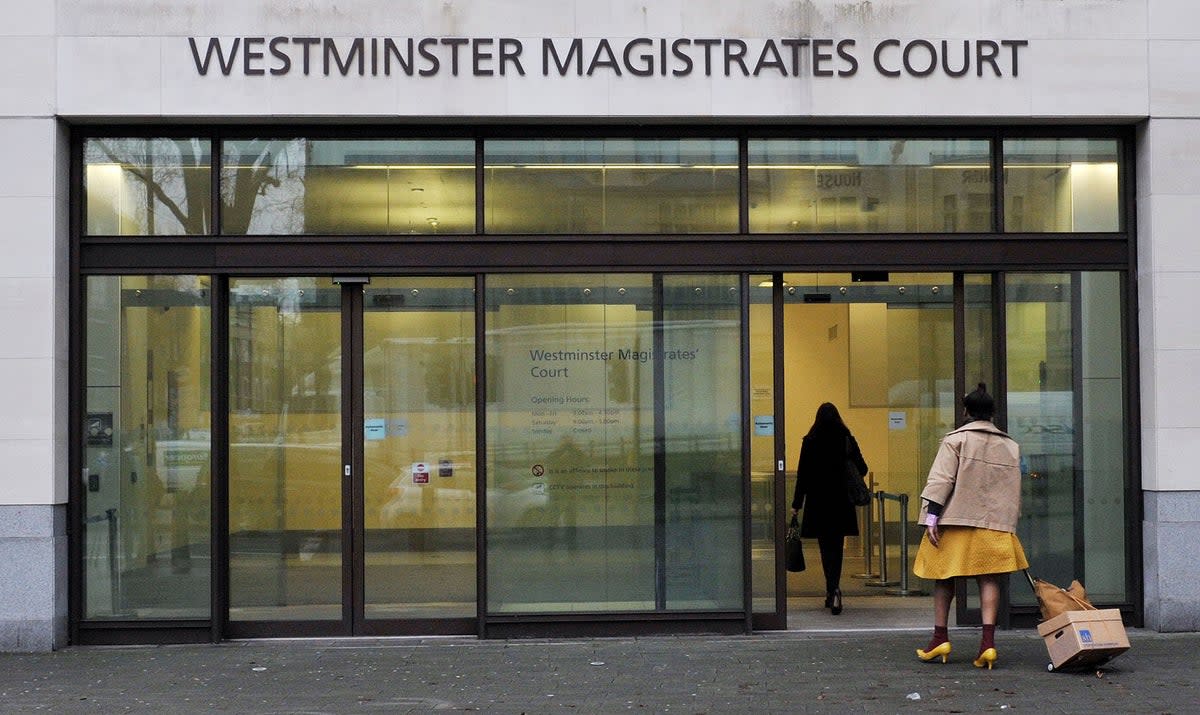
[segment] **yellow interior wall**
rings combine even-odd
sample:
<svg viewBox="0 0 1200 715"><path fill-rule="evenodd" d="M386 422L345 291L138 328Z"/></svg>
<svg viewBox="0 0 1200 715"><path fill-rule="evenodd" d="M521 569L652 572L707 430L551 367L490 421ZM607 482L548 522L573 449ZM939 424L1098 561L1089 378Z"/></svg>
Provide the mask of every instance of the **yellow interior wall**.
<svg viewBox="0 0 1200 715"><path fill-rule="evenodd" d="M1010 393L1021 392L1041 392L1040 367L1042 362L1047 360L1047 311L1049 304L1042 302L1029 302L1019 303L1013 302L1008 304L1006 312L1007 329L1010 335L1022 335L1022 340L1008 340L1007 367L1007 388ZM1040 335L1042 339L1029 339Z"/></svg>
<svg viewBox="0 0 1200 715"><path fill-rule="evenodd" d="M784 306L784 384L787 415L786 442L789 503L803 436L811 426L817 407L826 400L835 404L860 445L877 489L916 496L921 489L940 436L953 427L951 412L930 398L929 391L952 392L953 371L952 314L949 310L889 309L883 304L805 304ZM904 429L889 429L889 413L903 413Z"/></svg>
<svg viewBox="0 0 1200 715"><path fill-rule="evenodd" d="M137 306L122 309L122 345L120 425L122 446L132 451L122 454L122 502L127 524L141 525L125 534L132 554L149 554L186 543L190 529L202 537L208 522L210 483L210 470L202 470L191 489L167 490L168 475L159 474L155 450L157 440L201 439L210 430L209 391L209 310L195 307ZM156 287L150 277L123 277L122 291ZM177 374L174 431L170 430L172 414L169 409L169 374Z"/></svg>
<svg viewBox="0 0 1200 715"><path fill-rule="evenodd" d="M788 491L785 502L790 503L802 439L811 426L817 409L823 402L833 402L858 441L876 481L889 472L888 441L886 407L852 407L849 400L850 390L849 356L850 352L850 312L848 304L784 305L784 381L786 420L786 464Z"/></svg>

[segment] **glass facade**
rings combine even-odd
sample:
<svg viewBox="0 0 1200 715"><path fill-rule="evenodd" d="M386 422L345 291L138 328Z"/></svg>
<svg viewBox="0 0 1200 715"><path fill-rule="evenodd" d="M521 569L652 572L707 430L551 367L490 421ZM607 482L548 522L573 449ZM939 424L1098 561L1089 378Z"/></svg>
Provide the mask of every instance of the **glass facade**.
<svg viewBox="0 0 1200 715"><path fill-rule="evenodd" d="M663 234L736 232L738 228L738 151L736 140L687 140L583 139L579 140L491 140L484 142L485 232L499 234L642 233Z"/></svg>
<svg viewBox="0 0 1200 715"><path fill-rule="evenodd" d="M607 275L502 276L489 283L488 362L489 397L488 414L488 609L493 612L717 610L741 608L741 551L726 548L740 540L742 506L740 384L722 377L740 369L740 287L735 276Z"/></svg>
<svg viewBox="0 0 1200 715"><path fill-rule="evenodd" d="M90 276L85 285L87 329L83 439L82 529L83 533L83 615L90 619L170 619L210 617L211 541L211 302L209 277L192 275L166 276Z"/></svg>
<svg viewBox="0 0 1200 715"><path fill-rule="evenodd" d="M475 200L474 145L472 141L364 140L300 139L280 140L230 140L223 143L221 177L222 233L236 235L374 234L381 235L472 233L475 227Z"/></svg>
<svg viewBox="0 0 1200 715"><path fill-rule="evenodd" d="M979 381L995 386L1001 412L1026 456L1021 537L1039 577L1062 581L1083 577L1095 602L1127 606L1138 594L1128 574L1137 539L1112 525L1113 515L1132 513L1126 267L1108 257L1103 270L1077 271L1024 248L1038 236L1019 236L1002 262L971 259L971 246L990 251L995 233L1113 233L1122 230L1121 139L1016 139L997 129L984 137L823 139L758 137L541 139L85 138L83 144L81 418L77 443L84 473L72 489L79 519L77 619L87 624L217 620L239 633L354 635L488 630L492 625L626 619L781 623L787 598L823 592L815 547L804 574L782 574L778 520L788 512L800 442L820 402L834 401L860 441L875 489L908 500L911 519L939 439L958 419L958 396ZM861 537L846 542L846 574L871 574L878 557L902 574L895 502L886 502L887 549L866 537L872 510L860 511ZM171 269L108 275L134 244ZM206 245L229 267L202 277L191 263ZM421 259L422 240L447 261L421 276ZM1032 597L1015 587L1012 608L1033 611ZM869 259L863 251L885 241L896 249ZM733 250L754 250L753 258L724 259ZM511 242L522 253L486 254ZM209 354L216 329L225 354ZM175 236L170 242L120 237Z"/></svg>
<svg viewBox="0 0 1200 715"><path fill-rule="evenodd" d="M90 235L203 235L211 232L211 140L198 138L95 138L85 141L83 152L86 233Z"/></svg>
<svg viewBox="0 0 1200 715"><path fill-rule="evenodd" d="M484 139L482 165L477 166L475 139L230 139L219 142L221 226L212 225L212 138L114 138L84 140L85 235L280 235L381 236L474 234L480 223L489 234L730 234L742 232L739 142L733 138L659 139ZM746 223L749 233L780 234L929 233L980 233L994 230L993 139L976 138L750 139L746 150ZM999 139L1003 161L1004 227L1008 232L1115 232L1122 229L1120 140L1089 138L1054 139ZM484 201L476 200L476 171L482 171Z"/></svg>
<svg viewBox="0 0 1200 715"><path fill-rule="evenodd" d="M492 612L599 611L654 610L656 601L655 450L653 284L650 275L612 275L502 276L488 282L489 313L485 336L488 352L488 523L488 610Z"/></svg>
<svg viewBox="0 0 1200 715"><path fill-rule="evenodd" d="M1115 140L1081 139L1010 139L1003 141L1005 229L1011 232L1115 232L1121 229L1119 157L1119 143Z"/></svg>
<svg viewBox="0 0 1200 715"><path fill-rule="evenodd" d="M979 232L992 230L992 177L989 141L981 139L824 139L802 140L773 139L749 141L749 224L752 233L834 233Z"/></svg>
<svg viewBox="0 0 1200 715"><path fill-rule="evenodd" d="M727 376L741 373L742 344L741 287L738 275L667 276L662 277L663 312L654 351L663 372L662 482L666 497L663 512L665 547L663 571L665 606L668 610L740 610L743 606L743 551L729 546L743 542L743 493L744 479L742 436L743 423L742 380L729 380Z"/></svg>
<svg viewBox="0 0 1200 715"><path fill-rule="evenodd" d="M1114 518L1126 511L1123 474L1127 458L1128 430L1125 417L1120 274L1105 272L1046 274L1008 274L1005 279L1008 432L1021 444L1025 481L1019 534L1032 568L1043 579L1058 582L1078 578L1088 585L1089 598L1116 601L1126 599L1125 565L1128 547L1124 530L1112 528ZM1032 603L1032 593L1015 588L1017 602Z"/></svg>

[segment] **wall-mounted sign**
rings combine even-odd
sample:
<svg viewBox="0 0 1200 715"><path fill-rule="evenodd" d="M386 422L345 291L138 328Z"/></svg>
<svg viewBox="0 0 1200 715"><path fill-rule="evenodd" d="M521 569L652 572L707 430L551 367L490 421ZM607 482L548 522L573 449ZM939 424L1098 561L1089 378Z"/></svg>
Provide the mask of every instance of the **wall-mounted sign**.
<svg viewBox="0 0 1200 715"><path fill-rule="evenodd" d="M888 413L888 426L890 430L904 430L907 426L907 413L902 411L893 411Z"/></svg>
<svg viewBox="0 0 1200 715"><path fill-rule="evenodd" d="M94 446L109 447L113 446L113 412L92 412L87 414L86 442L87 446Z"/></svg>
<svg viewBox="0 0 1200 715"><path fill-rule="evenodd" d="M198 75L280 76L295 73L305 76L413 77L426 78L445 74L479 77L539 75L545 77L652 77L679 78L693 75L735 77L854 77L863 67L882 76L919 78L931 76L993 78L1018 77L1020 49L1029 45L1029 40L892 38L861 44L854 38L618 38L592 37L527 39L479 37L346 37L272 36L186 38Z"/></svg>

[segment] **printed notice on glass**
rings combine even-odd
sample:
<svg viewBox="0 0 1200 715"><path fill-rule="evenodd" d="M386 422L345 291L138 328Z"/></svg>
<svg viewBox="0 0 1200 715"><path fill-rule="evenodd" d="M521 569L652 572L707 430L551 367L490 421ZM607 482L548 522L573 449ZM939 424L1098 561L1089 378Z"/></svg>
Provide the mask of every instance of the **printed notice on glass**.
<svg viewBox="0 0 1200 715"><path fill-rule="evenodd" d="M888 426L890 430L904 430L907 426L907 413L902 411L893 411L888 413Z"/></svg>
<svg viewBox="0 0 1200 715"><path fill-rule="evenodd" d="M760 415L754 417L754 436L774 436L774 419L773 415Z"/></svg>
<svg viewBox="0 0 1200 715"><path fill-rule="evenodd" d="M386 420L382 418L371 418L364 420L364 436L365 440L383 440L386 436Z"/></svg>

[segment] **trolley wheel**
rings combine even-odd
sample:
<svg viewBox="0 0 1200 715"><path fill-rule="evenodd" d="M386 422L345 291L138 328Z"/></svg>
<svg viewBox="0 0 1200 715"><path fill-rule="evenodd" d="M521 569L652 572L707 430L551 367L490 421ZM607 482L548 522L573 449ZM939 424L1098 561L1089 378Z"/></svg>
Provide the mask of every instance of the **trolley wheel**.
<svg viewBox="0 0 1200 715"><path fill-rule="evenodd" d="M1055 668L1053 662L1048 662L1046 668L1048 672L1054 672Z"/></svg>

